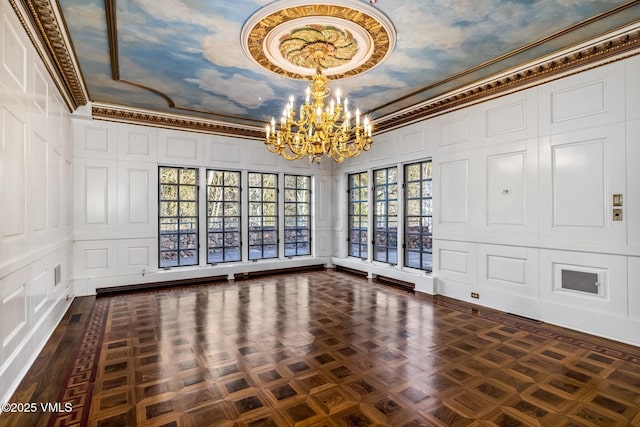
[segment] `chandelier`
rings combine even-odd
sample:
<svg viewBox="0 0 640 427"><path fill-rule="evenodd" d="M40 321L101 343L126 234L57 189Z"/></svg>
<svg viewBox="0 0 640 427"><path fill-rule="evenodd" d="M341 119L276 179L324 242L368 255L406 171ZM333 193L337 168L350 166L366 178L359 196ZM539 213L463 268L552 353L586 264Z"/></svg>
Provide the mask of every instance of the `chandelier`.
<svg viewBox="0 0 640 427"><path fill-rule="evenodd" d="M341 100L341 92L337 89L335 98L325 105L325 99L331 95L327 77L323 75L318 67L315 75L306 90L306 96L305 103L299 108L299 117L297 121L293 95L291 96L284 110L278 127L274 117L266 128L266 134L265 145L270 152L277 153L287 160L296 160L307 156L310 163L320 163L324 154L339 163L348 158L357 157L363 151L368 151L372 143L372 125L367 117L363 117L361 122L360 110L356 110L354 119L348 108L348 99Z"/></svg>

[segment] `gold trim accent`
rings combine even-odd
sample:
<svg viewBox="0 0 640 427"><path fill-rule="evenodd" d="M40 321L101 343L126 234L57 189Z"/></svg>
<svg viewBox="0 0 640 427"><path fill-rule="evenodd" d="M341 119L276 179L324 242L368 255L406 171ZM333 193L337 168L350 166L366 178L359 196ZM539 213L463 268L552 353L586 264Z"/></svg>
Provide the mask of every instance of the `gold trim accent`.
<svg viewBox="0 0 640 427"><path fill-rule="evenodd" d="M222 123L215 123L190 117L183 117L162 115L154 112L146 112L131 110L114 106L92 106L92 116L94 119L166 128L193 131L201 133L214 134L257 140L263 140L265 131L261 128L242 128L230 124Z"/></svg>
<svg viewBox="0 0 640 427"><path fill-rule="evenodd" d="M33 45L63 97L68 108L73 111L80 106L85 105L88 100L84 89L81 73L75 66L73 58L74 54L67 44L63 34L64 25L58 21L51 0L20 0L26 11L46 51L43 52L18 7L15 0L9 0L12 7Z"/></svg>
<svg viewBox="0 0 640 427"><path fill-rule="evenodd" d="M105 0L105 8L108 39L109 52L112 80L121 83L127 84L150 92L164 99L168 107L174 109L193 113L204 114L214 117L218 117L258 123L262 125L262 121L240 117L215 113L177 105L169 95L156 89L131 80L121 78L119 66L119 54L117 30L117 23L116 0Z"/></svg>
<svg viewBox="0 0 640 427"><path fill-rule="evenodd" d="M537 64L526 69L488 81L480 86L475 86L456 94L408 107L406 112L395 113L373 120L376 133L384 132L420 120L440 115L571 75L640 54L640 31L633 32L587 47L560 59ZM81 70L77 69L73 60L74 52L63 36L64 23L59 22L54 11L53 1L47 0L19 0L25 9L24 14L16 0L9 0L10 4L68 107L72 111L87 103ZM264 138L264 130L229 124L212 123L199 118L168 118L160 114L103 107L92 107L93 117L98 119L216 134L260 140ZM526 49L556 38L585 25L638 4L640 0L634 0L580 23L572 27L479 66L486 66ZM171 107L171 99L162 93L135 82L118 80L153 92L165 98ZM294 8L293 12L305 17L308 10L322 5L311 5ZM291 16L269 16L274 20L291 20ZM200 113L213 114L182 107L173 108ZM25 15L29 17L37 36L25 20ZM339 9L339 6L322 6L329 9ZM105 0L105 6L115 0ZM357 15L364 14L350 9ZM429 88L423 88L412 96ZM348 16L339 17L355 20ZM475 68L455 77L466 74ZM272 22L275 26L281 22ZM40 40L41 48L36 37Z"/></svg>
<svg viewBox="0 0 640 427"><path fill-rule="evenodd" d="M525 69L490 80L450 96L409 106L406 112L399 114L392 113L373 121L376 133L387 131L415 122L454 111L543 84L640 54L640 30L635 30L627 34L618 36L605 41L588 46L559 58L535 64Z"/></svg>
<svg viewBox="0 0 640 427"><path fill-rule="evenodd" d="M450 96L408 107L406 113L393 114L374 120L374 126L377 134L419 121L434 117L543 84L552 81L602 66L640 54L640 31L634 31L586 47L570 54L514 72L472 87ZM153 113L120 109L116 107L98 107L94 106L92 110L95 119L145 125L238 137L255 140L263 140L265 131L261 128L242 128L229 124L212 123L192 118L182 118L168 117Z"/></svg>
<svg viewBox="0 0 640 427"><path fill-rule="evenodd" d="M467 69L459 73L450 76L440 81L421 88L391 102L381 105L368 112L369 114L406 99L468 75L481 69L490 66L544 44L558 38L571 33L585 26L621 12L640 3L640 0L632 0L627 3L620 5L612 9L587 19L555 33L549 35L529 44Z"/></svg>
<svg viewBox="0 0 640 427"><path fill-rule="evenodd" d="M290 7L279 10L261 19L250 31L246 40L248 51L256 62L264 68L277 74L294 79L308 80L308 76L288 71L271 62L264 53L263 41L272 30L282 23L301 18L314 16L323 17L334 17L351 21L366 30L370 35L373 41L373 52L370 58L358 67L342 73L326 76L332 79L339 79L357 75L375 67L387 55L391 45L390 36L382 24L375 18L362 11L344 6L315 4Z"/></svg>
<svg viewBox="0 0 640 427"><path fill-rule="evenodd" d="M116 11L115 0L105 0L105 10L107 30L108 42L112 79L116 81L120 80L119 67L119 61L117 20Z"/></svg>
<svg viewBox="0 0 640 427"><path fill-rule="evenodd" d="M358 46L358 42L348 30L338 28L332 25L306 24L291 29L280 38L278 49L284 60L288 61L291 65L317 70L330 68L348 64L362 48Z"/></svg>

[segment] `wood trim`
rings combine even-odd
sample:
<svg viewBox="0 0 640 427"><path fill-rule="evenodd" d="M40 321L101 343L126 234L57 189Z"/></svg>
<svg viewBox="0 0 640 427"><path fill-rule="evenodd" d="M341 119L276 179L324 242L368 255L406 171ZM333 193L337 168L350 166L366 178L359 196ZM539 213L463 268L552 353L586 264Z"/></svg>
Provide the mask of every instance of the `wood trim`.
<svg viewBox="0 0 640 427"><path fill-rule="evenodd" d="M97 296L114 295L114 294L153 290L157 290L169 288L182 288L186 286L191 286L208 285L222 282L227 283L232 281L227 279L227 275L211 276L187 279L181 279L120 286L100 288L95 289ZM270 276L284 274L291 274L318 271L324 271L325 267L322 263L315 265L285 268L270 270L265 270L250 272L236 273L233 282L248 280L260 277Z"/></svg>
<svg viewBox="0 0 640 427"><path fill-rule="evenodd" d="M379 275L375 277L374 282L386 285L400 288L404 290L410 291L414 291L415 287L415 283L410 282L384 276L379 276Z"/></svg>
<svg viewBox="0 0 640 427"><path fill-rule="evenodd" d="M96 288L96 295L99 296L111 295L121 293L128 293L133 292L164 289L165 288L190 286L205 285L221 282L227 282L227 275L220 275L218 276L213 276L189 279L184 279L165 281L161 281L141 284L125 285L112 287L100 288Z"/></svg>
<svg viewBox="0 0 640 427"><path fill-rule="evenodd" d="M262 277L285 274L290 274L310 272L317 271L324 271L326 267L322 264L313 265L287 268L271 270L265 270L235 274L235 282L249 280Z"/></svg>

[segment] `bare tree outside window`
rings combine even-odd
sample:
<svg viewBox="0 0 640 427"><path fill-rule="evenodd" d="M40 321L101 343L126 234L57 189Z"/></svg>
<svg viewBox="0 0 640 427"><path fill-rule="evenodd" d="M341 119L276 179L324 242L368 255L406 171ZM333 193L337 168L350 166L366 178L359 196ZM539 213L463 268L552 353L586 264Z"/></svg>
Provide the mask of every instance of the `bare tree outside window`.
<svg viewBox="0 0 640 427"><path fill-rule="evenodd" d="M163 268L193 265L198 265L198 170L193 168L159 167L159 267Z"/></svg>
<svg viewBox="0 0 640 427"><path fill-rule="evenodd" d="M249 222L249 259L254 260L278 257L278 212L277 201L278 175L271 173L263 173L249 172L248 176Z"/></svg>
<svg viewBox="0 0 640 427"><path fill-rule="evenodd" d="M311 176L284 175L284 236L285 256L299 256L311 254Z"/></svg>
<svg viewBox="0 0 640 427"><path fill-rule="evenodd" d="M348 191L349 197L348 210L348 239L349 243L347 255L364 259L368 258L368 176L367 172L362 172L348 175Z"/></svg>
<svg viewBox="0 0 640 427"><path fill-rule="evenodd" d="M432 202L432 164L430 160L406 165L404 169L405 195L405 247L404 260L405 266L432 272L432 213L433 209Z"/></svg>
<svg viewBox="0 0 640 427"><path fill-rule="evenodd" d="M240 188L241 175L238 171L207 170L207 262L212 264L237 261L241 261L241 216Z"/></svg>
<svg viewBox="0 0 640 427"><path fill-rule="evenodd" d="M374 170L374 204L375 208L374 213L374 234L373 239L374 249L373 260L395 265L397 263L398 225L398 174L397 167L390 167L384 169Z"/></svg>

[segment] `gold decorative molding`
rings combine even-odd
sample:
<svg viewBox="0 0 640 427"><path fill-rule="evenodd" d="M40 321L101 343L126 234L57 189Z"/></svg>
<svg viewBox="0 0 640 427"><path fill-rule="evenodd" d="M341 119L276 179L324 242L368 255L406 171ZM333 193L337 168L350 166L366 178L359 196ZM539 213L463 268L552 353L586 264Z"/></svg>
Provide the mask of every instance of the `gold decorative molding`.
<svg viewBox="0 0 640 427"><path fill-rule="evenodd" d="M640 53L640 30L636 29L577 49L573 52L508 73L484 80L482 84L472 85L376 118L374 113L390 105L383 105L367 113L373 113L375 133L385 132L412 123L532 87L633 56ZM11 6L70 111L89 102L81 72L77 66L75 55L66 35L66 29L57 2L49 0L8 0ZM94 106L92 110L94 118L98 119L186 130L261 140L265 135L259 126L233 124L199 118L115 107ZM327 14L356 22L367 30L375 39L376 51L362 67L374 66L384 58L383 50L378 51L377 46L392 46L394 41L376 19L363 12L342 6L327 4L309 4L285 9L271 14L252 27L250 49L262 49L260 41L269 29L295 18ZM121 79L116 70L115 80L151 91L164 98L170 107L180 110L203 114L208 113L175 106L168 96L138 83ZM602 15L576 25L574 29L610 15L622 12L639 2L631 1ZM115 0L105 0L108 26L115 30L115 15L109 16L110 11L115 12ZM358 68L330 78L348 77L362 72L365 68ZM566 30L541 40L538 44L570 32ZM113 32L109 38L110 46L117 46L117 35ZM268 63L264 67L278 73L275 65ZM111 52L113 65L114 54L117 69L117 51ZM489 64L485 63L465 72L473 71ZM424 88L406 98L427 90ZM226 117L231 120L240 119L236 117ZM307 79L305 76L290 77ZM490 62L502 60L505 56ZM263 122L254 121L261 126Z"/></svg>
<svg viewBox="0 0 640 427"><path fill-rule="evenodd" d="M374 130L378 133L388 131L421 120L440 115L536 86L571 75L640 54L640 30L636 30L583 48L569 54L530 66L486 81L479 85L472 86L451 95L442 97L409 107L403 111L379 118L374 120ZM264 131L260 128L246 127L242 128L233 125L190 118L181 118L145 112L134 111L113 107L97 107L93 106L93 117L99 119L216 134L260 140L264 138Z"/></svg>
<svg viewBox="0 0 640 427"><path fill-rule="evenodd" d="M171 114L163 114L150 111L143 111L115 106L99 105L94 105L92 108L92 117L95 119L118 122L174 129L192 131L202 133L214 134L260 140L264 139L264 131L262 128L249 127L242 127L235 125L221 122L209 121L192 117L182 116L178 116Z"/></svg>
<svg viewBox="0 0 640 427"><path fill-rule="evenodd" d="M213 113L209 111L205 111L184 106L177 105L169 95L157 89L135 81L123 78L120 71L117 17L116 4L116 0L105 0L105 9L111 73L112 80L148 91L164 99L169 108L184 112L219 117L226 119L248 122L254 122L262 126L263 122L254 119L250 119ZM194 120L199 120L194 116ZM207 129L207 126L202 127Z"/></svg>
<svg viewBox="0 0 640 427"><path fill-rule="evenodd" d="M487 80L480 84L472 86L453 94L412 106L400 112L391 114L374 120L374 129L376 133L386 132L418 121L437 116L477 104L601 66L636 55L640 53L640 30L636 30L590 45L571 53ZM92 111L95 119L153 126L238 137L261 141L264 137L264 129L256 127L240 127L232 124L202 120L191 117L178 117L109 106L93 106Z"/></svg>
<svg viewBox="0 0 640 427"><path fill-rule="evenodd" d="M450 112L546 83L633 56L640 53L640 30L636 29L625 34L616 36L604 41L587 46L565 55L559 56L495 78L486 80L481 84L477 84L441 97L411 106L397 113L393 113L373 120L374 130L378 133L390 130L421 120Z"/></svg>
<svg viewBox="0 0 640 427"><path fill-rule="evenodd" d="M38 34L40 41L46 50L46 53L41 50L38 43L15 0L8 0L22 24L33 45L64 98L67 105L71 111L87 103L87 96L83 86L83 80L74 60L74 54L67 44L63 31L66 31L63 25L58 19L54 9L54 3L49 0L20 0L28 14L30 20Z"/></svg>
<svg viewBox="0 0 640 427"><path fill-rule="evenodd" d="M311 69L323 69L336 67L351 62L359 49L357 41L349 31L326 25L309 24L304 26L294 28L278 40L279 50L283 57L293 65Z"/></svg>
<svg viewBox="0 0 640 427"><path fill-rule="evenodd" d="M349 23L353 28L357 27L366 33L371 42L371 51L363 62L336 74L325 73L330 79L339 79L357 75L377 66L391 51L395 44L395 35L392 25L383 21L380 17L373 16L363 9L357 9L335 4L307 4L287 7L267 12L266 16L261 15L255 15L248 20L242 31L243 48L249 57L262 67L277 74L294 79L308 80L308 75L287 69L283 63L278 63L268 56L265 52L264 42L275 29L284 24L289 23L296 26L296 21L305 20L307 26L308 20L317 19L317 25L324 25L324 20L333 18L342 20ZM315 69L311 69L309 74L314 74ZM275 2L274 7L279 6Z"/></svg>

